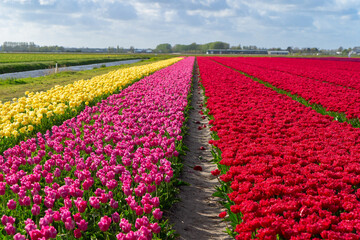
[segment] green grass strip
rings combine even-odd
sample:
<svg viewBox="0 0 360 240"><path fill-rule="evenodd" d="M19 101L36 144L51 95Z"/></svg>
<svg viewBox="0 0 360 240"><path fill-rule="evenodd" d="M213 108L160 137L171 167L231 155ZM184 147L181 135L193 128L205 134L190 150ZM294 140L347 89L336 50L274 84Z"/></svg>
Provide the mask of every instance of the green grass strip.
<svg viewBox="0 0 360 240"><path fill-rule="evenodd" d="M16 72L28 71L32 70L43 69L54 68L57 62L59 67L64 67L90 64L110 62L136 59L140 59L149 58L149 56L141 55L127 55L109 58L100 55L99 57L95 58L81 59L83 58L73 59L65 59L53 60L43 61L25 62L3 63L0 64L0 74Z"/></svg>

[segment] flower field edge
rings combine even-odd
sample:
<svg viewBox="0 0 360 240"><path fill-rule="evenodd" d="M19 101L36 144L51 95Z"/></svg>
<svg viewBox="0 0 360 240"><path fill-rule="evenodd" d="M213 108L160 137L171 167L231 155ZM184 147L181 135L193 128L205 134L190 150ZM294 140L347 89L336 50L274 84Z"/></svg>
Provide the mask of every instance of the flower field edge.
<svg viewBox="0 0 360 240"><path fill-rule="evenodd" d="M235 204L233 201L231 201L227 194L231 192L230 183L221 181L219 178L220 175L226 174L230 167L225 165L220 164L222 151L218 147L213 144L209 144L211 145L211 153L213 158L212 162L217 165L217 169L211 172L212 175L217 177L218 182L220 185L215 187L215 191L212 196L222 199L220 202L221 204L226 210L219 214L219 215L224 221L228 222L231 227L227 227L225 230L228 235L235 238L236 234L235 230L236 226L241 220L241 213L236 214L231 212L230 207ZM199 80L199 84L203 92L204 99L203 103L204 109L203 114L208 117L209 120L214 120L214 115L210 114L210 110L207 106L207 101L209 97L206 96L206 90L202 83L201 79L200 74L198 76ZM210 143L219 139L217 131L211 130L210 132L211 138ZM210 127L214 125L209 123ZM221 214L224 216L220 216Z"/></svg>
<svg viewBox="0 0 360 240"><path fill-rule="evenodd" d="M164 218L160 224L161 228L160 236L158 240L173 240L177 239L179 235L177 233L173 228L173 224L170 225L166 210L169 210L172 206L174 204L180 201L178 194L180 190L179 187L186 183L180 180L179 177L183 169L183 161L182 157L185 155L189 148L183 143L183 138L188 134L188 128L187 123L189 120L189 111L192 107L191 105L191 101L193 93L193 85L194 75L196 67L196 58L193 65L193 73L191 78L190 89L187 96L187 105L184 111L184 120L180 135L182 139L175 142L176 150L179 154L178 156L173 156L170 160L172 164L171 165L174 171L174 175L172 179L166 187L167 195L163 194L163 199L160 198L160 207L164 210Z"/></svg>
<svg viewBox="0 0 360 240"><path fill-rule="evenodd" d="M97 103L113 94L117 94L122 90L145 77L150 75L157 71L173 64L182 59L183 58L172 58L178 60L173 62L170 64L162 67L151 72L152 73L145 74L138 78L132 79L132 81L127 83L122 87L118 87L112 92L107 92L93 98L93 99L86 102L84 101L79 105L72 108L65 108L64 113L62 114L54 114L50 117L47 117L46 113L43 113L41 123L36 125L31 125L33 130L21 133L16 137L11 136L9 137L4 137L0 135L0 154L2 154L5 150L14 146L22 141L26 140L35 136L37 132L45 133L48 130L55 125L60 125L66 120L74 117L78 114L85 109L86 106L94 107ZM150 65L169 60L170 59L162 60L153 63L145 64L146 65ZM68 106L69 102L65 101L64 105ZM102 76L109 75L109 73L101 75ZM128 67L131 68L137 68L135 67ZM120 70L115 70L115 72Z"/></svg>

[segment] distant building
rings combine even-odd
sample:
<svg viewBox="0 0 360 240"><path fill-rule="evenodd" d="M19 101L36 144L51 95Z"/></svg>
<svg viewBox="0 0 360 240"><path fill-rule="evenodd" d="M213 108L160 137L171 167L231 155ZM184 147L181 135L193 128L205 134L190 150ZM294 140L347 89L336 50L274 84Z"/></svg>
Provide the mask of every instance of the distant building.
<svg viewBox="0 0 360 240"><path fill-rule="evenodd" d="M151 49L136 49L135 48L134 53L151 53L154 51Z"/></svg>
<svg viewBox="0 0 360 240"><path fill-rule="evenodd" d="M356 54L360 54L360 47L354 47L353 50L354 53Z"/></svg>
<svg viewBox="0 0 360 240"><path fill-rule="evenodd" d="M211 49L207 50L206 54L268 54L268 51L266 50L244 50L226 49Z"/></svg>
<svg viewBox="0 0 360 240"><path fill-rule="evenodd" d="M74 48L64 48L64 51L67 52L76 52L93 53L107 53L108 51L108 49L104 48L78 48L72 47Z"/></svg>
<svg viewBox="0 0 360 240"><path fill-rule="evenodd" d="M271 55L288 55L289 53L289 51L284 51L280 50L282 51L268 51L268 54Z"/></svg>

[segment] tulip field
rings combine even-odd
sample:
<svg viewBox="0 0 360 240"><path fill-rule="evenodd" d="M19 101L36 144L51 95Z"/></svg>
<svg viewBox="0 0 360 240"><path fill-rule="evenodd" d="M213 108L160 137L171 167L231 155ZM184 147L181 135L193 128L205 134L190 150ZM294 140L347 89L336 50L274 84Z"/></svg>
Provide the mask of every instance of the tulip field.
<svg viewBox="0 0 360 240"><path fill-rule="evenodd" d="M210 173L220 181L214 193L224 207L218 211L219 218L228 223L227 234L234 239L266 239L271 240L296 239L360 239L360 129L348 123L360 118L360 62L329 58L319 59L253 57L177 57L141 66L122 69L87 80L81 80L65 86L58 86L41 93L27 93L24 97L0 104L0 188L1 208L0 238L17 240L70 239L115 239L119 240L152 239L175 239L163 214L167 206L172 204L169 199L183 165L181 161L186 149L183 142L192 92L192 83L198 78L204 93L203 111L198 112L209 119L213 160L218 168ZM342 114L346 121L342 122L333 117L332 113ZM295 97L305 99L308 105L295 101ZM311 103L321 107L321 111L308 107ZM282 94L268 86L279 89L288 94ZM193 170L202 171L200 164Z"/></svg>
<svg viewBox="0 0 360 240"><path fill-rule="evenodd" d="M23 139L28 136L37 131L49 128L60 120L74 116L87 105L98 101L106 96L115 92L121 89L132 82L180 60L180 58L172 58L174 59L165 60L146 65L117 70L103 75L94 77L89 80L81 80L65 86L57 86L45 92L30 93L26 92L26 97L15 99L11 102L0 103L0 149L1 151L10 146L19 139Z"/></svg>
<svg viewBox="0 0 360 240"><path fill-rule="evenodd" d="M78 116L65 121L62 125L53 127L44 134L38 133L36 138L32 138L6 150L0 158L1 180L0 189L3 232L17 239L48 239L52 238L65 239L79 238L88 239L159 239L161 217L160 202L174 173L169 160L178 156L177 147L182 140L181 131L185 119L184 112L187 106L187 98L190 90L194 59L190 57L169 67L158 71L92 107L86 107ZM132 78L133 80L153 70L181 60L177 58L155 64L144 69L135 69L107 75L107 82L103 82L104 76L98 79L96 84L91 80L86 85L94 91L94 95L113 90ZM81 97L86 95L73 88L74 94L57 94L60 89L66 93L67 87L59 87L49 91L42 99L68 97L76 102L84 99L76 95L77 91ZM40 104L30 108L42 107ZM65 114L61 112L53 114Z"/></svg>
<svg viewBox="0 0 360 240"><path fill-rule="evenodd" d="M234 59L226 58L211 58L225 65L241 71L258 78L275 86L296 95L303 97L311 103L315 103L321 105L331 111L344 113L349 118L360 118L360 71L358 62L348 62L300 59L278 58L238 58Z"/></svg>
<svg viewBox="0 0 360 240"><path fill-rule="evenodd" d="M336 64L334 72L348 71L348 75L331 75L332 63L320 60L304 60L280 58L215 58L198 58L200 74L207 98L208 113L213 119L209 122L213 125L211 130L217 133L211 142L219 151L214 153L220 168L212 173L219 176L222 186L218 188L217 195L225 197L227 210L218 215L231 222L234 230L231 234L239 239L360 239L360 234L360 175L360 130L347 123L341 123L326 115L322 115L284 95L280 94L241 73L246 73L311 100L332 110L344 111L348 117L357 117L360 108L356 107L359 100L357 96L358 68L350 64ZM303 73L302 68L296 69L297 61L305 65Z"/></svg>

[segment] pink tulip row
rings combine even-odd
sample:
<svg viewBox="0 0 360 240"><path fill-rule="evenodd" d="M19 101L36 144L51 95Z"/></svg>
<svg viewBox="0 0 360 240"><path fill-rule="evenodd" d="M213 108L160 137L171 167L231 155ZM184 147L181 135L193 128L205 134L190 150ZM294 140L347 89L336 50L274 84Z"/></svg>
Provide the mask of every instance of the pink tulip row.
<svg viewBox="0 0 360 240"><path fill-rule="evenodd" d="M105 238L112 236L118 239L150 239L161 231L159 223L162 217L160 206L161 189L169 183L174 174L170 159L179 155L176 149L178 141L182 141L181 130L184 120L184 111L187 105L187 99L190 89L194 58L189 57L146 78L125 89L120 93L110 97L93 107L88 107L75 118L68 120L60 126L55 126L44 135L38 133L36 138L31 139L5 151L0 158L0 193L3 201L1 221L8 235L14 235L14 239L47 239L64 236L87 239L94 235L98 238Z"/></svg>
<svg viewBox="0 0 360 240"><path fill-rule="evenodd" d="M218 215L231 221L237 239L324 239L360 239L360 129L353 128L350 124L333 121L331 117L322 115L284 95L282 95L242 74L203 57L199 57L198 61L201 80L208 98L207 106L214 119L210 121L212 131L216 131L219 139L209 141L221 150L221 159L219 159L219 170L211 173L219 178L223 185L221 189L227 189L227 211Z"/></svg>
<svg viewBox="0 0 360 240"><path fill-rule="evenodd" d="M244 72L261 80L269 83L279 88L304 98L310 102L318 104L330 111L345 113L348 119L355 118L360 118L360 85L358 89L352 88L350 90L344 82L348 82L353 88L358 83L358 77L352 79L351 77L346 78L346 73L337 75L337 78L344 78L344 81L330 80L334 78L329 76L325 76L328 82L323 82L324 78L322 71L315 70L311 72L312 79L307 77L297 76L301 75L300 70L289 70L289 67L280 66L276 66L276 60L273 64L270 60L259 59L237 58L231 59L227 58L215 57L211 59L214 60L225 65ZM302 68L294 64L292 68ZM308 64L310 65L312 60L309 60ZM288 73L287 71L291 71L293 73ZM306 67L311 69L311 66ZM360 65L360 63L353 63Z"/></svg>

